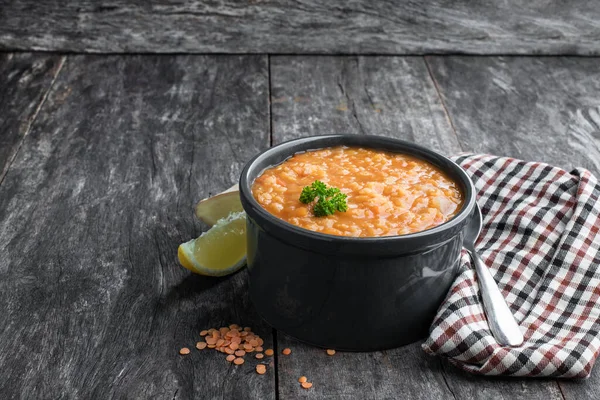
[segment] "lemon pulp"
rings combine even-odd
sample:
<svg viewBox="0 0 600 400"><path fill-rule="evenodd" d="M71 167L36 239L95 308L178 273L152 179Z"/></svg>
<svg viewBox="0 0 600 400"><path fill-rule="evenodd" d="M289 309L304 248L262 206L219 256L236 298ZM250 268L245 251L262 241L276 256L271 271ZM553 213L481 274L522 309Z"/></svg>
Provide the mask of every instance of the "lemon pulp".
<svg viewBox="0 0 600 400"><path fill-rule="evenodd" d="M223 269L235 264L245 257L246 253L246 218L233 219L228 223L226 229L218 229L213 232L208 232L195 241L194 252L194 256L198 263L205 266L209 266L213 269Z"/></svg>
<svg viewBox="0 0 600 400"><path fill-rule="evenodd" d="M246 259L246 216L244 212L235 212L224 218L220 219L213 227L197 238L180 245L178 251L178 255L181 265L195 273L211 276L223 276L235 272L244 266Z"/></svg>

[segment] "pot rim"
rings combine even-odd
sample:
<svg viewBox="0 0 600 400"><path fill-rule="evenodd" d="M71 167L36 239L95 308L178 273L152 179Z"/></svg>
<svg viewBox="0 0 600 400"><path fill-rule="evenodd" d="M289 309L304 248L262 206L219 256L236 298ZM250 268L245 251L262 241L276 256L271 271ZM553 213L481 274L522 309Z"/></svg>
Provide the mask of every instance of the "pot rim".
<svg viewBox="0 0 600 400"><path fill-rule="evenodd" d="M472 180L460 166L447 157L437 152L409 141L375 135L352 135L337 134L313 136L289 140L262 151L246 163L240 176L239 187L243 208L250 217L264 221L278 228L306 239L324 242L330 245L334 243L351 246L356 245L362 246L369 243L388 244L412 241L427 242L433 241L446 231L453 230L470 218L476 199L476 191ZM460 177L464 189L463 193L465 200L461 209L452 219L429 229L408 234L387 236L369 237L357 237L341 236L322 233L299 227L275 216L261 206L252 194L251 186L256 178L262 174L265 169L278 165L296 153L303 151L316 150L335 146L363 147L399 153L403 153L394 147L406 147L405 153L422 159L435 165L456 180L456 176ZM255 173L256 165L262 161L279 153L285 153L284 158L279 163L271 164ZM452 172L436 164L432 159L441 159L452 168ZM320 145L318 144L338 139L340 143L333 145ZM360 138L368 143L355 144L356 138ZM302 147L312 143L314 147ZM250 174L255 175L251 182Z"/></svg>

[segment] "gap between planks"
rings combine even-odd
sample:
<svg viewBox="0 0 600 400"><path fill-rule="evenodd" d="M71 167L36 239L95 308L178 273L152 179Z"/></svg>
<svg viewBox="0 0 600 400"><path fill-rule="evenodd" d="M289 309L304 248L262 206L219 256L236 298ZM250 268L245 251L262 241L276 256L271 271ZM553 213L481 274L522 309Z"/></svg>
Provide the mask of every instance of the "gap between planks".
<svg viewBox="0 0 600 400"><path fill-rule="evenodd" d="M275 399L278 400L280 399L279 373L278 362L279 355L278 342L278 333L276 329L272 327L273 347L274 354L273 356L275 375Z"/></svg>
<svg viewBox="0 0 600 400"><path fill-rule="evenodd" d="M272 84L271 61L271 55L267 53L267 63L268 85L268 102L269 124L269 147L273 147L273 125L272 100L271 102L272 94Z"/></svg>
<svg viewBox="0 0 600 400"><path fill-rule="evenodd" d="M58 66L47 89L41 98L32 115L27 123L25 131L22 136L12 155L10 156L4 171L0 176L0 186L1 186L12 165L18 154L26 138L31 130L34 123L39 113L46 101L53 87L55 82L59 75L68 56L61 56L59 62Z"/></svg>
<svg viewBox="0 0 600 400"><path fill-rule="evenodd" d="M423 60L428 72L430 78L433 84L443 109L446 117L457 139L458 144L461 150L461 151L465 151L460 140L459 134L441 93L439 86L432 69L427 59L428 55L423 55ZM447 375L445 369L443 360L439 358L441 369L442 376L445 383L448 389L452 395L454 399L457 399L456 395L449 384ZM560 383L559 379L553 379L554 383L556 384L561 397L564 400L566 400L566 398Z"/></svg>
<svg viewBox="0 0 600 400"><path fill-rule="evenodd" d="M267 63L268 85L268 109L269 131L269 141L268 146L273 148L273 124L272 101L271 102L272 94L272 82L271 59L271 55L267 53ZM278 357L278 347L277 330L274 328L272 328L273 348L274 354L273 359L274 363L275 385L275 399L280 400L279 380Z"/></svg>
<svg viewBox="0 0 600 400"><path fill-rule="evenodd" d="M448 377L447 377L443 360L439 357L438 356L439 359L440 369L443 380L446 386L451 394L453 399L457 400L456 394L454 392L448 381Z"/></svg>
<svg viewBox="0 0 600 400"><path fill-rule="evenodd" d="M438 83L428 62L427 61L427 56L423 56L422 58L436 92L445 114L447 120L457 140L458 145L462 152L464 149L460 141L458 133L456 129L453 121L450 115L440 91Z"/></svg>
<svg viewBox="0 0 600 400"><path fill-rule="evenodd" d="M429 77L434 87L439 100L443 110L444 110L444 114L456 138L459 148L464 151L458 135L458 133L441 94L438 84L427 60L426 56L423 56L422 58ZM456 395L448 381L448 377L445 370L443 361L441 357L438 357L438 361L440 366L440 370L443 380L453 399L457 399Z"/></svg>

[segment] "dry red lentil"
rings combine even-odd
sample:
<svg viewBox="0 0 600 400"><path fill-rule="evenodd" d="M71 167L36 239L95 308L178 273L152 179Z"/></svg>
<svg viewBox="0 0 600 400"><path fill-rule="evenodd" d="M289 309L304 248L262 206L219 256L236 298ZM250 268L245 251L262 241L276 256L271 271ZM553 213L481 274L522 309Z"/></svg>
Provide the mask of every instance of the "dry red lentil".
<svg viewBox="0 0 600 400"><path fill-rule="evenodd" d="M263 364L258 364L256 367L256 372L261 375L266 373L266 366Z"/></svg>
<svg viewBox="0 0 600 400"><path fill-rule="evenodd" d="M259 359L264 358L262 345L264 342L259 336L252 332L250 327L241 328L238 324L233 324L218 329L212 328L200 331L200 335L205 340L196 343L196 349L201 350L206 348L213 349L227 355L226 359L239 365L243 364L245 355L257 351L256 358ZM185 347L179 350L180 355L186 355L190 353L189 348Z"/></svg>
<svg viewBox="0 0 600 400"><path fill-rule="evenodd" d="M235 358L233 362L235 363L233 364L240 365L244 363L244 359L242 358Z"/></svg>
<svg viewBox="0 0 600 400"><path fill-rule="evenodd" d="M206 348L207 347L207 343L205 342L197 342L196 347L198 350L202 350Z"/></svg>
<svg viewBox="0 0 600 400"><path fill-rule="evenodd" d="M213 337L207 337L206 339L206 343L210 345L215 345L217 341L218 340Z"/></svg>

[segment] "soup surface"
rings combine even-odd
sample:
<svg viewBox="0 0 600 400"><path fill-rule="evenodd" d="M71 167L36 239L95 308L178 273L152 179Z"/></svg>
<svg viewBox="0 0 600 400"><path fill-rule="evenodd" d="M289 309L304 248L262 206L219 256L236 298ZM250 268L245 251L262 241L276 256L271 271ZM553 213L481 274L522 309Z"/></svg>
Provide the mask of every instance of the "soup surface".
<svg viewBox="0 0 600 400"><path fill-rule="evenodd" d="M318 232L335 235L361 237L373 237L406 234L425 230L444 223L458 213L462 205L463 197L458 185L432 164L409 155L363 148L339 146L296 154L279 165L266 169L255 181L252 188L254 197L264 208L277 217L295 225ZM303 204L299 200L303 187L311 185L317 179L330 186L338 188L347 195L347 211L317 218L312 212L312 204Z"/></svg>

